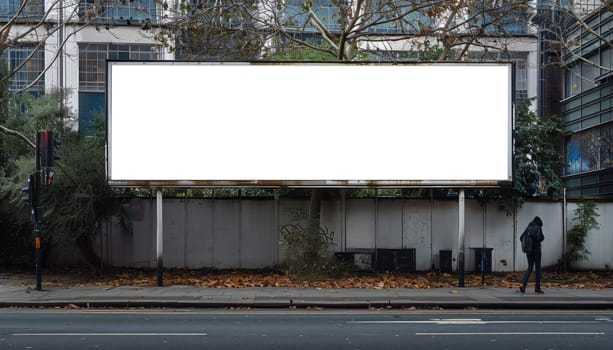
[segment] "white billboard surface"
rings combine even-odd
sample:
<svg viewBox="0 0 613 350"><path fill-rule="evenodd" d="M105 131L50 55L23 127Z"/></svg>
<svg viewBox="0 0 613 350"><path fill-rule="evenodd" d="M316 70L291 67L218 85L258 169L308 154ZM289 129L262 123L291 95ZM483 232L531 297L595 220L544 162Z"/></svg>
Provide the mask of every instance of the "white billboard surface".
<svg viewBox="0 0 613 350"><path fill-rule="evenodd" d="M460 186L498 185L511 182L512 68L511 64L341 64L134 62L107 62L107 178L110 185L219 186L280 185L313 186L416 186L447 185Z"/></svg>

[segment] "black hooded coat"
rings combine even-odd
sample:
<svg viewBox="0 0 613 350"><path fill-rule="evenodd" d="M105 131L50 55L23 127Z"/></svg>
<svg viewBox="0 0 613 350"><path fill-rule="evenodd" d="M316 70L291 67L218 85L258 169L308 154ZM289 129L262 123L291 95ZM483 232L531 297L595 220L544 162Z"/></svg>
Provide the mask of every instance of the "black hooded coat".
<svg viewBox="0 0 613 350"><path fill-rule="evenodd" d="M531 221L520 237L522 245L522 251L525 253L530 253L538 251L541 251L541 243L544 239L542 228L543 223L541 219L537 216Z"/></svg>

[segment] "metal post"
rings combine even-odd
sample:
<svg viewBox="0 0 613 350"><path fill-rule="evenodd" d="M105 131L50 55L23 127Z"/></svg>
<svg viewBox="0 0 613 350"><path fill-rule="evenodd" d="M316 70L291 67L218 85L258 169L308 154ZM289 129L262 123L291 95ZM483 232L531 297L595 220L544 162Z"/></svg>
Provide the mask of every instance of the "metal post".
<svg viewBox="0 0 613 350"><path fill-rule="evenodd" d="M378 229L378 188L375 188L375 209L374 226L375 224L374 231L374 239L375 257L375 261L377 260L378 256L377 249Z"/></svg>
<svg viewBox="0 0 613 350"><path fill-rule="evenodd" d="M515 205L512 205L513 226L513 269L514 273L517 269L516 264L517 258L516 260L517 250L517 210Z"/></svg>
<svg viewBox="0 0 613 350"><path fill-rule="evenodd" d="M484 285L485 283L485 273L486 267L485 269L487 257L486 252L486 222L487 208L487 204L484 204L483 207L483 237L482 241L483 244L481 256L481 284Z"/></svg>
<svg viewBox="0 0 613 350"><path fill-rule="evenodd" d="M238 188L238 245L237 250L238 260L238 264L239 268L242 268L242 232L243 228L242 221L242 190Z"/></svg>
<svg viewBox="0 0 613 350"><path fill-rule="evenodd" d="M42 264L41 257L41 239L40 228L41 224L40 221L36 221L35 224L35 272L36 290L40 291L42 290L42 286L41 265ZM36 211L35 207L32 211ZM33 215L37 215L36 213Z"/></svg>
<svg viewBox="0 0 613 350"><path fill-rule="evenodd" d="M341 216L342 214L341 223L341 243L342 251L346 253L346 241L347 237L346 222L346 192L345 188L340 190L341 194Z"/></svg>
<svg viewBox="0 0 613 350"><path fill-rule="evenodd" d="M157 286L163 286L163 218L162 193L159 189L156 194L157 220L156 250L157 256Z"/></svg>
<svg viewBox="0 0 613 350"><path fill-rule="evenodd" d="M567 212L567 200L566 187L564 187L563 190L563 194L562 217L562 256L564 263L563 269L566 273L568 264L566 258L566 246L567 224L567 218L566 220Z"/></svg>
<svg viewBox="0 0 613 350"><path fill-rule="evenodd" d="M401 203L400 201L401 209L401 248L403 249L407 248L406 247L404 239L404 195L404 190L401 190Z"/></svg>
<svg viewBox="0 0 613 350"><path fill-rule="evenodd" d="M279 243L280 241L280 233L279 210L279 191L278 189L274 189L274 208L275 238L275 242ZM280 244L276 244L275 255L275 262L277 265L280 261L279 262L280 255L280 251L279 251L281 246Z"/></svg>
<svg viewBox="0 0 613 350"><path fill-rule="evenodd" d="M34 180L35 184L34 189L34 193L31 194L33 199L32 206L32 218L35 224L35 272L36 290L41 291L42 289L42 275L41 242L41 232L40 234L42 219L41 194L41 188L44 182L43 177L41 147L42 142L43 144L42 134L39 130L37 136L35 154L35 173Z"/></svg>
<svg viewBox="0 0 613 350"><path fill-rule="evenodd" d="M460 189L458 199L459 210L458 231L458 264L457 268L458 272L458 287L464 287L464 267L465 249L464 245L465 225L465 196L464 189Z"/></svg>

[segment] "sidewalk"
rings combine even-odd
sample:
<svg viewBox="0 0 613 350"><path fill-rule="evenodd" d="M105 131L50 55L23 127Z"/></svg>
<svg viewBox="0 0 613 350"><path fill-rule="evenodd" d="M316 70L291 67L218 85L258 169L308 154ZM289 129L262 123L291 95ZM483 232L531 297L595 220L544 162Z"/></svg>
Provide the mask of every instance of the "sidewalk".
<svg viewBox="0 0 613 350"><path fill-rule="evenodd" d="M530 289L523 295L511 288L477 287L416 289L400 288L387 289L345 288L287 288L283 287L249 288L202 288L184 285L154 286L75 286L67 287L45 286L43 280L43 291L34 290L34 284L15 283L8 279L0 280L0 307L66 307L70 308L103 307L158 307L181 308L217 308L224 307L247 308L358 308L477 309L613 309L613 288L595 289L577 289L557 288L545 289L545 295L537 295Z"/></svg>

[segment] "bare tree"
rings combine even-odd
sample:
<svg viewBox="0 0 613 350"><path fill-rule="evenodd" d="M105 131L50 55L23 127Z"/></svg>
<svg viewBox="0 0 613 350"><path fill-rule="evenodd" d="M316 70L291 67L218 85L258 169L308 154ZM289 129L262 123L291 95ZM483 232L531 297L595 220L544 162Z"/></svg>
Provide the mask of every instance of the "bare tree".
<svg viewBox="0 0 613 350"><path fill-rule="evenodd" d="M164 7L170 9L169 17L165 22L158 38L163 43L175 43L174 48L187 54L186 58L215 58L220 59L242 57L268 58L291 47L309 48L325 52L339 60L353 60L361 50L388 52L403 42L403 51L421 51L431 53L428 57L437 60L460 60L465 58L470 48L478 47L482 50L505 50L515 34L511 27L520 20L528 24L529 1L425 0L331 0L327 1L309 0L206 0L201 2L182 4L173 8L164 1ZM432 58L433 48L438 55Z"/></svg>
<svg viewBox="0 0 613 350"><path fill-rule="evenodd" d="M82 29L97 23L98 19L105 16L106 7L102 5L112 0L101 0L97 2L89 3L78 0L54 0L50 2L42 0L9 0L0 14L0 56L4 55L7 50L27 45L32 48L26 57L21 58L18 64L12 66L7 74L0 79L9 80L21 69L31 64L33 58L41 50L51 54L51 59L46 59L43 69L34 77L28 77L29 83L25 86L20 86L19 92L24 91L37 84L49 69L59 62L62 66L61 60L65 57L64 49L68 41Z"/></svg>
<svg viewBox="0 0 613 350"><path fill-rule="evenodd" d="M572 48L573 43L564 41L568 25L573 22L589 31L591 27L581 21L581 17L573 7L563 8L553 1L544 7L533 1L519 0L315 0L208 0L174 7L160 34L160 41L171 44L187 59L269 59L298 48L318 51L338 61L348 61L374 58L384 61L418 60L423 61L447 61L509 59L511 55L526 38L536 46L537 34L549 33L542 38L558 43L556 49ZM322 189L312 189L306 232L314 235L319 233ZM604 39L597 33L593 33L598 39Z"/></svg>
<svg viewBox="0 0 613 350"><path fill-rule="evenodd" d="M557 60L548 63L566 68L564 62L571 59L580 61L594 66L599 69L610 72L613 68L609 62L604 63L600 63L590 60L579 52L580 36L583 33L587 33L595 39L599 46L604 46L609 48L613 48L613 43L605 37L601 31L593 27L593 25L586 23L585 18L591 14L596 14L602 9L608 9L608 11L613 11L613 0L606 0L602 1L575 1L562 5L556 1L547 2L535 7L535 11L536 15L533 20L542 34L542 39L545 46L550 48L549 51L557 54ZM579 74L578 74L579 79L589 79ZM568 55L566 59L561 56Z"/></svg>
<svg viewBox="0 0 613 350"><path fill-rule="evenodd" d="M418 60L440 61L473 59L470 52L479 51L485 53L492 51L507 52L516 37L517 23L525 26L520 32L527 33L531 9L528 1L424 0L204 0L174 5L164 2L163 7L169 10L169 16L159 30L158 41L176 50L180 59L272 59L298 47L318 51L338 61L349 61L380 56L381 60L402 60L407 58L391 56L390 52L405 52L416 53ZM321 200L327 196L323 189L312 189L305 231L306 235L318 235L320 231ZM486 53L481 58L485 60L491 59Z"/></svg>

